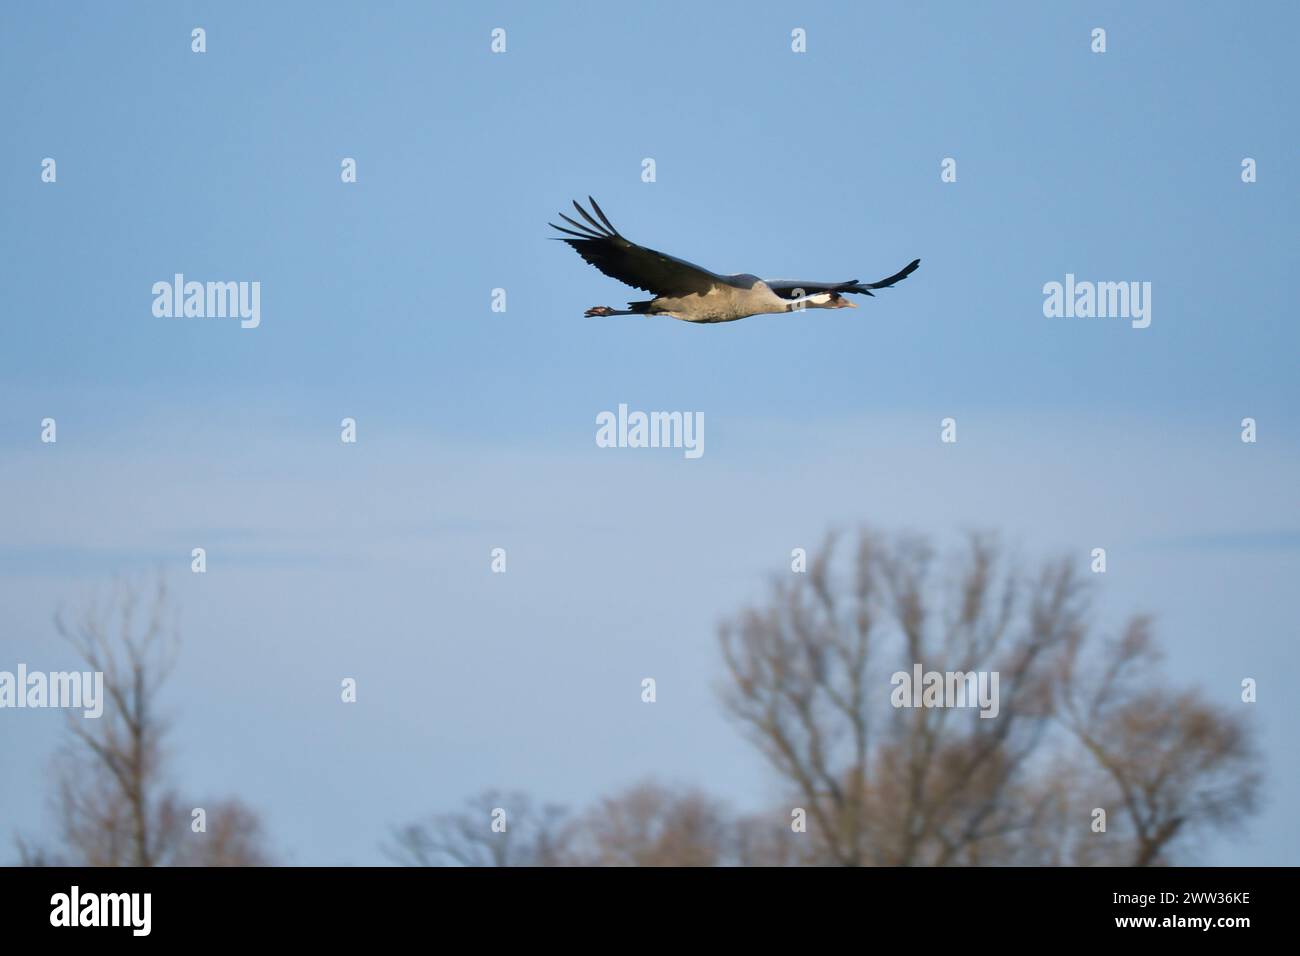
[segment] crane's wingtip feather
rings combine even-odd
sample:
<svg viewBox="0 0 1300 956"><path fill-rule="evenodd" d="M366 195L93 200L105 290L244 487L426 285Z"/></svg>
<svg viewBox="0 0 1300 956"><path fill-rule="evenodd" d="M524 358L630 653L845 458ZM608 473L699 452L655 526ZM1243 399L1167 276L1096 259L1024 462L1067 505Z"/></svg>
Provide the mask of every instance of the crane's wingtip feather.
<svg viewBox="0 0 1300 956"><path fill-rule="evenodd" d="M617 230L598 204L593 197L589 195L589 201L600 219L615 237L621 237Z"/></svg>

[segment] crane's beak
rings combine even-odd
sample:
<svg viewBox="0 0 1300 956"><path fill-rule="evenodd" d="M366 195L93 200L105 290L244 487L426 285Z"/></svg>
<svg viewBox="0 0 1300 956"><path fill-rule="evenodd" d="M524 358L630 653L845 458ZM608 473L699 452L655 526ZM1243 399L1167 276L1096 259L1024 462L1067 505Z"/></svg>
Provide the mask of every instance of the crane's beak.
<svg viewBox="0 0 1300 956"><path fill-rule="evenodd" d="M853 308L857 308L856 303L846 298L843 300L847 306Z"/></svg>

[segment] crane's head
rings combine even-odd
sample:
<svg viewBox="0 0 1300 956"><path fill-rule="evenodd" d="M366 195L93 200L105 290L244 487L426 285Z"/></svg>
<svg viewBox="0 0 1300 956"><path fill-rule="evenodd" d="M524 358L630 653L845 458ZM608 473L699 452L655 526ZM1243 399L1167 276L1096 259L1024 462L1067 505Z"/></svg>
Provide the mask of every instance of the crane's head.
<svg viewBox="0 0 1300 956"><path fill-rule="evenodd" d="M806 304L808 308L822 308L826 309L855 308L856 304L839 293L834 291L817 293L806 297Z"/></svg>
<svg viewBox="0 0 1300 956"><path fill-rule="evenodd" d="M790 299L784 311L801 311L807 309L824 309L855 308L856 304L839 293L832 291L826 291L809 294L804 294L802 290L796 289L794 298Z"/></svg>

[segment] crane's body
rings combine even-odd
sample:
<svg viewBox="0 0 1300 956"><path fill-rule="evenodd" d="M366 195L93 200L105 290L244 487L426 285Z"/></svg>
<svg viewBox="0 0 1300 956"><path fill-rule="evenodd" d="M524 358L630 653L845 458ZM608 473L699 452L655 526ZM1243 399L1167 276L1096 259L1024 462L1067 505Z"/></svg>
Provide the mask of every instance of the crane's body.
<svg viewBox="0 0 1300 956"><path fill-rule="evenodd" d="M595 201L588 199L599 221L574 201L574 207L587 223L579 223L566 215L559 214L574 229L551 225L572 238L562 239L598 270L631 286L653 293L654 299L630 302L627 309L617 310L602 305L586 310L586 316L641 315L662 315L697 323L716 323L733 321L753 315L799 311L806 309L856 307L846 294L874 295L871 290L887 288L907 277L920 265L918 258L894 275L867 285L854 280L833 283L786 280L765 281L751 274L721 275L680 259L630 242L616 231Z"/></svg>
<svg viewBox="0 0 1300 956"><path fill-rule="evenodd" d="M687 321L709 323L734 321L751 315L796 311L801 307L826 307L831 300L831 293L823 293L796 298L784 298L772 290L763 280L751 275L725 276L707 292L690 294L685 296L662 296L645 303L628 303L632 305L646 305L644 312L628 310L628 314L664 315ZM851 308L854 304L848 300L842 300Z"/></svg>

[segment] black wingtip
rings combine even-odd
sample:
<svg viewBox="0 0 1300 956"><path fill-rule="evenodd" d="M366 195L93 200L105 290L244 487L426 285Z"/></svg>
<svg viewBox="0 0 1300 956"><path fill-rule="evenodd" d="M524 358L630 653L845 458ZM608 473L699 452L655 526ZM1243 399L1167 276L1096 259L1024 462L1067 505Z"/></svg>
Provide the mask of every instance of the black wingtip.
<svg viewBox="0 0 1300 956"><path fill-rule="evenodd" d="M593 197L589 195L588 198L589 202L599 218L614 236L621 238L621 236L600 207Z"/></svg>
<svg viewBox="0 0 1300 956"><path fill-rule="evenodd" d="M552 228L569 236L573 236L586 241L592 241L598 238L585 232L577 231L556 225L556 224L547 222ZM562 214L560 214L567 222L573 222Z"/></svg>
<svg viewBox="0 0 1300 956"><path fill-rule="evenodd" d="M590 226L597 235L608 238L613 236L612 228L608 231L594 217L575 200L573 206L581 216Z"/></svg>

